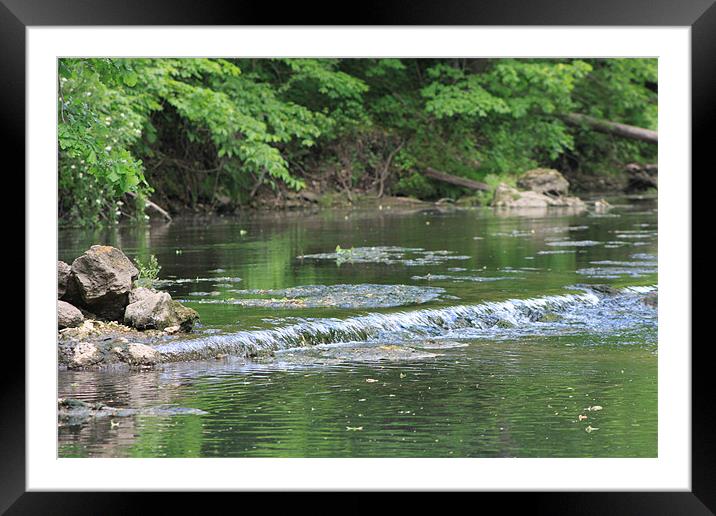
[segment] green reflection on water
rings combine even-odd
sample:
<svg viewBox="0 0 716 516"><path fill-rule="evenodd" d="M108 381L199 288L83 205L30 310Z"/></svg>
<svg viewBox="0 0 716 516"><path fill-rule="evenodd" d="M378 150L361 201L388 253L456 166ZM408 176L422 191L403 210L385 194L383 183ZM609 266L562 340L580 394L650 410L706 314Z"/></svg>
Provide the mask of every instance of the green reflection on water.
<svg viewBox="0 0 716 516"><path fill-rule="evenodd" d="M345 361L326 365L297 362L282 353L268 364L206 363L170 365L160 371L124 373L90 372L60 372L60 395L107 402L121 406L147 406L165 402L205 410L206 416L146 417L122 418L118 425L102 420L78 427L60 429L60 456L203 457L279 456L478 457L655 457L657 452L657 375L656 328L644 327L630 333L535 336L518 340L473 340L464 348L437 350L438 356L426 360L370 363ZM280 289L292 286L371 283L444 287L447 296L424 305L430 307L566 293L565 287L577 283L607 283L615 285L656 285L655 271L604 279L577 273L599 261L634 261L633 255L657 255L655 204L646 203L613 210L613 218L587 215L499 216L487 210L447 212L329 212L204 221L178 221L168 226L120 229L102 234L60 233L60 258L70 261L94 242L117 244L130 256L156 255L162 267L161 278L242 278L238 284L215 281L169 285L165 288L200 312L204 327L231 331L281 325L284 317L345 317L366 313L411 310L416 307L352 310L333 307L285 310L192 302L208 298L193 293L211 290L211 299L231 299L237 289ZM424 266L340 263L297 259L306 254L332 252L338 244L343 248L387 245L449 251L471 258ZM489 282L412 279L430 274L499 276L510 278ZM571 248L547 245L561 238L599 245ZM618 231L642 231L645 238L619 238ZM567 249L575 252L557 254L539 253ZM594 405L604 407L598 411L583 410Z"/></svg>

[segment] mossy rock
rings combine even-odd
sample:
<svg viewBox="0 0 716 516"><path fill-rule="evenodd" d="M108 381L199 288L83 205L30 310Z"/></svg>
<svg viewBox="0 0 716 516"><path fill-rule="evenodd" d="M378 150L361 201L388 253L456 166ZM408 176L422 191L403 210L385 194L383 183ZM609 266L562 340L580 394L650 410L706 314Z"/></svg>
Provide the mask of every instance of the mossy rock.
<svg viewBox="0 0 716 516"><path fill-rule="evenodd" d="M176 301L172 301L172 306L176 315L178 325L180 326L182 331L190 331L195 323L199 320L199 314L194 309L187 307Z"/></svg>

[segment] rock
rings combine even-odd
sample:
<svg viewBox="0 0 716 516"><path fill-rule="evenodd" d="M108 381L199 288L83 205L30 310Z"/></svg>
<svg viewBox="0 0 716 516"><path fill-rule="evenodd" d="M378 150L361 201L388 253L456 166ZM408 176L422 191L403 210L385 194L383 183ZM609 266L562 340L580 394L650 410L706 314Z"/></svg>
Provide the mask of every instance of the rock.
<svg viewBox="0 0 716 516"><path fill-rule="evenodd" d="M142 298L126 306L124 317L124 323L139 329L162 329L176 324L176 315L172 303L171 297L168 293L162 292L158 292L154 293L150 291L150 294L143 293Z"/></svg>
<svg viewBox="0 0 716 516"><path fill-rule="evenodd" d="M632 163L627 165L625 168L628 178L628 183L626 189L627 192L635 192L654 189L658 189L658 167L655 165L641 165Z"/></svg>
<svg viewBox="0 0 716 516"><path fill-rule="evenodd" d="M538 168L526 172L518 179L517 184L518 187L541 194L545 193L556 196L566 195L569 188L569 183L563 175L559 171L552 169Z"/></svg>
<svg viewBox="0 0 716 516"><path fill-rule="evenodd" d="M172 305L176 316L176 322L183 331L190 331L192 328L195 322L199 320L199 314L194 310L183 305L176 301L172 301Z"/></svg>
<svg viewBox="0 0 716 516"><path fill-rule="evenodd" d="M173 326L165 327L164 332L168 334L173 334L178 332L181 328L181 326L177 325Z"/></svg>
<svg viewBox="0 0 716 516"><path fill-rule="evenodd" d="M146 329L156 329L161 330L176 326L185 331L189 331L198 317L198 313L194 310L184 306L180 303L171 299L170 295L164 292L153 292L148 289L135 289L131 296L134 301L125 308L124 323L141 330Z"/></svg>
<svg viewBox="0 0 716 516"><path fill-rule="evenodd" d="M84 321L84 317L80 310L65 301L57 300L57 308L58 328L60 329L80 326Z"/></svg>
<svg viewBox="0 0 716 516"><path fill-rule="evenodd" d="M58 291L57 298L60 299L64 296L67 290L67 286L71 271L71 267L66 263L62 261L57 261L58 287Z"/></svg>
<svg viewBox="0 0 716 516"><path fill-rule="evenodd" d="M153 365L160 361L160 353L151 347L144 344L136 343L127 344L126 362L131 365L141 365L145 366L149 365Z"/></svg>
<svg viewBox="0 0 716 516"><path fill-rule="evenodd" d="M131 417L136 415L151 416L200 415L207 415L205 411L199 409L187 407L180 407L172 405L159 405L151 407L126 408L109 406L101 402L88 403L83 400L59 398L57 413L59 426L75 426L83 424L91 420L100 420L111 418ZM120 424L111 421L111 428Z"/></svg>
<svg viewBox="0 0 716 516"><path fill-rule="evenodd" d="M526 191L520 191L502 182L495 191L492 205L496 207L519 208L535 208L558 207L584 207L584 202L577 197L559 196L552 196L530 190Z"/></svg>
<svg viewBox="0 0 716 516"><path fill-rule="evenodd" d="M599 213L603 213L607 211L611 208L611 204L607 201L602 198L595 201L594 202L594 206L595 212Z"/></svg>
<svg viewBox="0 0 716 516"><path fill-rule="evenodd" d="M94 343L81 342L74 347L72 354L67 365L69 369L79 369L91 366L100 363L103 359L103 355L99 348Z"/></svg>
<svg viewBox="0 0 716 516"><path fill-rule="evenodd" d="M71 267L72 272L71 276L75 281L83 306L100 317L112 320L120 320L123 316L125 307L128 303L128 294L132 287L132 281L138 277L139 272L129 259L120 250L110 246L94 245L81 256L74 260Z"/></svg>
<svg viewBox="0 0 716 516"><path fill-rule="evenodd" d="M516 201L520 199L520 193L517 189L510 186L504 183L500 183L497 187L494 193L492 204L498 207L507 206Z"/></svg>
<svg viewBox="0 0 716 516"><path fill-rule="evenodd" d="M129 293L128 298L128 304L132 304L143 300L151 296L156 293L156 292L148 288L142 287L132 289Z"/></svg>
<svg viewBox="0 0 716 516"><path fill-rule="evenodd" d="M162 361L162 354L154 348L144 343L131 342L123 338L115 338L111 336L99 341L82 341L78 342L72 341L61 343L58 347L58 362L62 365L66 365L68 369L100 369L104 367L125 364L129 366L139 366L143 367L152 366Z"/></svg>

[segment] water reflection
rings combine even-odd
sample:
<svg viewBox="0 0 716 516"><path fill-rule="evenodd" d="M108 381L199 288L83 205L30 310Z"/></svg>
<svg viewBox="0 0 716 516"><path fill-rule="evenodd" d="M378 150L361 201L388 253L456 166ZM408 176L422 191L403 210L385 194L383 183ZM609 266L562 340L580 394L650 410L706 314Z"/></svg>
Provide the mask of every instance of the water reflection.
<svg viewBox="0 0 716 516"><path fill-rule="evenodd" d="M655 312L633 310L635 305L608 308L589 320L548 320L489 334L476 327L434 333L433 341L413 339L406 346L415 350L410 359L390 346L405 345L387 337L372 339L386 360L359 345L278 351L275 356L255 363L236 357L168 364L154 371L59 372L59 396L135 408L166 404L205 410L208 415L138 416L58 428L60 456L109 456L232 457L253 456L388 457L403 456L456 457L655 456L657 444L656 382L657 340ZM60 231L60 258L70 262L90 245L101 242L121 246L130 257L157 255L168 290L200 312L204 329L223 334L282 328L309 318L346 320L367 315L361 306L276 307L200 303L202 291L221 301L237 296L235 290L278 290L316 285L403 285L438 289L442 295L427 300L418 310L564 295L577 283L606 283L616 286L658 284L655 265L657 253L656 213L654 201L611 201L614 207L607 213L586 212L508 213L485 210L418 209L274 214L237 218L175 220L172 224L89 233L70 230ZM407 265L399 263L338 263L334 260L300 260L300 256L334 252L337 245L343 249L393 246L468 257L461 261ZM386 306L369 309L387 317L407 308ZM496 278L500 281L459 281L454 276ZM588 246L553 245L559 242L594 242ZM204 282L181 281L207 277ZM220 278L241 278L229 283Z"/></svg>

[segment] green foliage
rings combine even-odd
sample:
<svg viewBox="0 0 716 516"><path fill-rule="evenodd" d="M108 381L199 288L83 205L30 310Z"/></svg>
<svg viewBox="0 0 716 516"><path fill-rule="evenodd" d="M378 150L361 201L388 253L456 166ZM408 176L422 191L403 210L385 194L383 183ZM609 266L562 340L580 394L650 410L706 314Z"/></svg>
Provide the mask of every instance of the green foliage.
<svg viewBox="0 0 716 516"><path fill-rule="evenodd" d="M617 168L627 162L647 162L656 159L656 147L566 125L558 115L575 112L652 129L657 128L656 59L164 59L61 59L59 63L58 120L60 217L67 222L94 225L137 214L126 196L147 197L153 194L166 201L189 206L213 206L219 197L237 204L247 203L263 185L276 191L302 188L320 172L323 182L344 193L356 188L424 198L459 197L463 190L428 180L420 174L427 167L478 180L491 176L506 179L538 165L596 173Z"/></svg>
<svg viewBox="0 0 716 516"><path fill-rule="evenodd" d="M184 142L211 148L216 172L231 178L241 175L252 175L255 181L279 181L294 189L302 188L305 182L289 172L287 149L291 146L306 148L313 146L319 136L335 131L342 118L353 117L360 106L360 96L367 88L362 81L335 70L335 66L320 60L279 60L277 65L284 65L290 74L280 86L271 83L264 69L244 74L236 63L221 59L62 59L60 64L59 111L60 185L60 212L71 222L96 223L109 205L129 192L149 194L152 190L145 179L143 161L160 161L156 151L158 131L152 120L172 120L154 115L171 107L184 122L181 131ZM306 97L308 89L325 100L313 100L311 108L292 101L291 97ZM82 184L85 174L91 175L96 183L89 192ZM98 194L98 202L89 194Z"/></svg>
<svg viewBox="0 0 716 516"><path fill-rule="evenodd" d="M151 254L146 260L139 258L134 259L139 271L138 278L136 282L137 286L142 286L151 288L154 282L158 279L161 268L155 255Z"/></svg>
<svg viewBox="0 0 716 516"><path fill-rule="evenodd" d="M396 194L423 199L434 199L437 195L437 190L430 180L419 173L413 172L408 175L399 179L396 184L394 190Z"/></svg>
<svg viewBox="0 0 716 516"><path fill-rule="evenodd" d="M143 176L142 163L131 154L129 148L141 135L142 118L139 104L134 104L132 93L125 93L126 84L135 84L135 76L121 61L106 59L87 60L63 59L59 64L58 128L60 208L74 219L92 224L102 219L115 222L118 214L117 203L125 192L151 191Z"/></svg>

